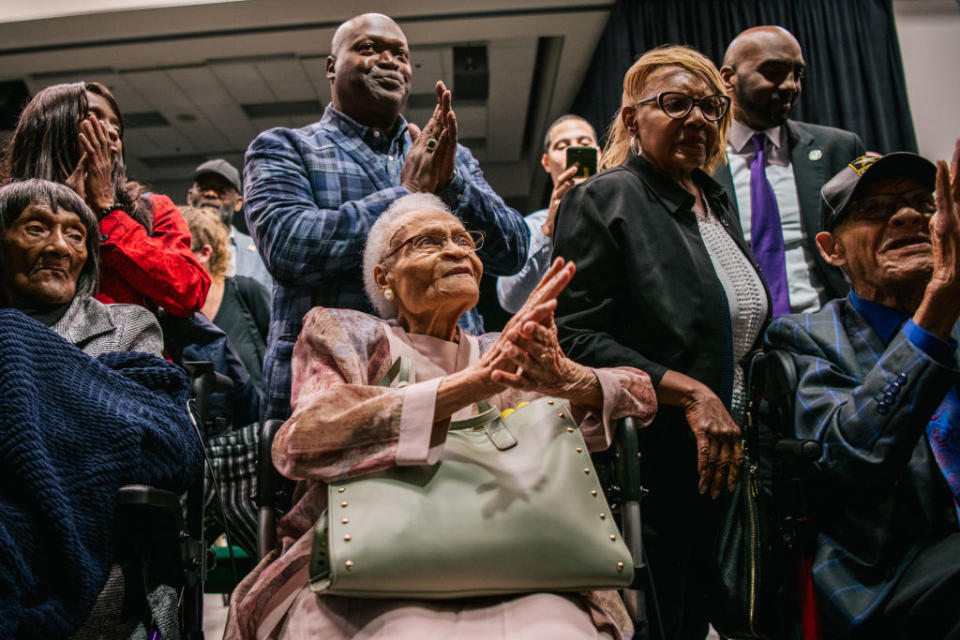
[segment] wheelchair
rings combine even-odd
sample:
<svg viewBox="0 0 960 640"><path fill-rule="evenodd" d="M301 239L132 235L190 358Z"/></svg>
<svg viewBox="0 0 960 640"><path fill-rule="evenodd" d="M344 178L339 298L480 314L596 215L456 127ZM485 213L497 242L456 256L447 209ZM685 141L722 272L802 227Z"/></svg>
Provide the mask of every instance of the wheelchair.
<svg viewBox="0 0 960 640"><path fill-rule="evenodd" d="M115 529L116 549L116 565L123 567L124 613L147 628L147 638L153 638L151 627L171 628L184 640L203 640L203 593L207 574L215 562L205 542L204 529L204 478L202 473L186 493L185 506L176 493L144 485L130 485L119 488ZM209 412L208 402L211 394L229 389L233 385L229 378L215 372L210 362L183 362L191 378L192 400L200 424L205 425ZM151 586L166 588L183 604L173 611L156 603L158 591L148 592ZM78 632L79 637L103 637L96 628L101 626L94 619L98 612L96 604L93 613ZM158 606L167 620L157 620ZM104 592L111 590L110 580ZM203 437L198 427L197 437Z"/></svg>
<svg viewBox="0 0 960 640"><path fill-rule="evenodd" d="M645 492L640 483L640 455L636 422L630 417L618 421L614 441L605 464L597 463L597 471L612 511L620 525L621 533L633 559L634 581L622 594L627 610L633 622L636 640L647 640L650 636L651 624L659 624L658 617L651 620L646 609L646 591L653 589L649 569L645 560L642 543L640 502ZM273 466L271 454L272 442L283 422L279 420L268 420L261 427L259 443L257 504L259 509L258 524L258 555L260 560L277 547L276 526L279 519L291 507L294 483L280 475Z"/></svg>
<svg viewBox="0 0 960 640"><path fill-rule="evenodd" d="M767 588L766 603L775 603L775 610L767 613L767 619L777 623L754 637L787 638L798 640L817 640L822 636L815 606L812 578L812 561L817 534L810 488L813 483L813 464L822 456L822 446L817 440L797 439L794 432L796 391L798 384L795 362L792 355L779 349L754 353L747 364L748 422L745 436L754 449L754 457L758 465L759 487L768 510L766 520L768 536L765 546L765 558L771 566L773 578Z"/></svg>

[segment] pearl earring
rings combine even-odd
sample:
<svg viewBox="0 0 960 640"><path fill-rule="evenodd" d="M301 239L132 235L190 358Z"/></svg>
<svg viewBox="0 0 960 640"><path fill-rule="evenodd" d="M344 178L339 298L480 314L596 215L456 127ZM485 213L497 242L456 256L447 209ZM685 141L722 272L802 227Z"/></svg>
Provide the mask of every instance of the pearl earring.
<svg viewBox="0 0 960 640"><path fill-rule="evenodd" d="M392 289L388 287L383 290L383 294L384 298L388 301L392 301L394 297L394 293Z"/></svg>

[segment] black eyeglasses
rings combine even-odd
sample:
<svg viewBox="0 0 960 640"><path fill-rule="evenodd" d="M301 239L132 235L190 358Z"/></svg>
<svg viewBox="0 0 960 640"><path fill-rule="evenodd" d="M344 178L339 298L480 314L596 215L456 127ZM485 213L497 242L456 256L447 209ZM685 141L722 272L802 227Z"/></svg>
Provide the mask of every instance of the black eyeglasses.
<svg viewBox="0 0 960 640"><path fill-rule="evenodd" d="M685 94L677 92L663 92L656 96L645 99L636 104L641 105L656 102L664 113L674 119L685 119L695 106L699 107L702 114L705 119L712 122L721 120L726 114L730 105L730 98L723 95L712 95L697 99Z"/></svg>
<svg viewBox="0 0 960 640"><path fill-rule="evenodd" d="M446 245L448 240L453 242L455 246L464 250L474 252L482 247L484 239L483 231L461 231L450 235L438 234L419 234L405 240L385 257L389 258L399 252L408 243L415 251L425 253L439 253Z"/></svg>
<svg viewBox="0 0 960 640"><path fill-rule="evenodd" d="M887 220L903 208L907 207L926 217L932 216L937 211L933 194L923 191L913 193L891 196L872 196L850 206L848 218L869 222L882 222Z"/></svg>

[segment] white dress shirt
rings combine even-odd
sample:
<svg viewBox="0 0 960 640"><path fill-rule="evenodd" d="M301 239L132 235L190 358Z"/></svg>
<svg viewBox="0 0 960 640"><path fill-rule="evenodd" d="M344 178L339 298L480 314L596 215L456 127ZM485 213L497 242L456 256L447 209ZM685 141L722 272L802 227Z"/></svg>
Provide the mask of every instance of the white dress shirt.
<svg viewBox="0 0 960 640"><path fill-rule="evenodd" d="M784 127L778 126L765 131L765 173L772 186L777 201L783 232L787 278L791 311L795 313L817 311L820 306L819 300L825 288L815 280L815 258L811 252L814 245L813 239L805 239L801 218L794 174ZM756 153L750 141L756 131L733 119L728 138L727 154L738 206L741 225L747 242L751 241L750 165Z"/></svg>

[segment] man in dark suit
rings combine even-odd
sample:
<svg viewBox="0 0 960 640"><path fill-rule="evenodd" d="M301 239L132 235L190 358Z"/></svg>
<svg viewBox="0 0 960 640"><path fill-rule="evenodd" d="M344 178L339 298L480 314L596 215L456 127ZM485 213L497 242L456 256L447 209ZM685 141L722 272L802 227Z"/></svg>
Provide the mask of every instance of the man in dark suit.
<svg viewBox="0 0 960 640"><path fill-rule="evenodd" d="M823 444L823 457L817 462L811 490L819 533L813 568L819 610L829 638L960 638L960 531L960 399L958 392L957 340L960 331L960 139L953 160L953 178L942 160L939 167L912 153L892 153L880 159L862 156L823 186L823 230L815 237L825 261L843 270L853 288L847 297L830 302L817 312L780 318L768 329L766 346L793 352L798 374L796 429L798 437L816 439Z"/></svg>
<svg viewBox="0 0 960 640"><path fill-rule="evenodd" d="M771 288L775 316L816 310L827 301L846 294L848 285L839 271L827 265L819 255L814 241L819 221L819 192L822 185L848 163L865 152L864 144L856 134L838 129L790 120L788 116L800 93L805 67L801 48L794 36L781 27L761 26L742 32L729 45L720 71L732 100L733 121L728 139L728 165L719 169L715 178L723 185L739 212L742 228ZM757 202L767 194L772 200L767 208Z"/></svg>

